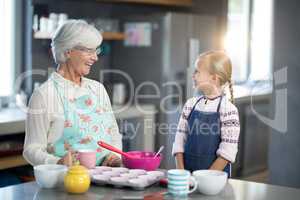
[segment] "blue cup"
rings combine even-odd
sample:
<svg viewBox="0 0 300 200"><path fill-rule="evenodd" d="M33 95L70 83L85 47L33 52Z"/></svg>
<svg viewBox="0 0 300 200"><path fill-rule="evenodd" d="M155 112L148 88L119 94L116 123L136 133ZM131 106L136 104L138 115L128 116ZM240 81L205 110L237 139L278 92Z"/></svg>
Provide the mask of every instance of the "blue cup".
<svg viewBox="0 0 300 200"><path fill-rule="evenodd" d="M197 183L194 177L191 176L190 172L186 170L176 169L171 169L173 170L168 170L167 174L168 184L168 193L174 196L186 196L191 193L195 191L197 188ZM191 182L192 182L193 186L192 190L189 189L190 183Z"/></svg>

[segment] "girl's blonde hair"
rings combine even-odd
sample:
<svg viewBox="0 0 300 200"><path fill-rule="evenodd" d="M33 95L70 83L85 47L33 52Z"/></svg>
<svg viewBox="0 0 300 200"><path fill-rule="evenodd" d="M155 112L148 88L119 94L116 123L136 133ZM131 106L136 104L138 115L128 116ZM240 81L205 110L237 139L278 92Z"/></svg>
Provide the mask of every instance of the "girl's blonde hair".
<svg viewBox="0 0 300 200"><path fill-rule="evenodd" d="M220 51L209 51L202 54L200 54L199 58L204 59L207 64L209 70L211 74L216 74L218 77L220 81L221 86L225 85L227 82L229 85L230 94L231 96L230 100L233 104L234 102L233 92L232 79L232 64L230 59L227 54L223 51L219 50Z"/></svg>

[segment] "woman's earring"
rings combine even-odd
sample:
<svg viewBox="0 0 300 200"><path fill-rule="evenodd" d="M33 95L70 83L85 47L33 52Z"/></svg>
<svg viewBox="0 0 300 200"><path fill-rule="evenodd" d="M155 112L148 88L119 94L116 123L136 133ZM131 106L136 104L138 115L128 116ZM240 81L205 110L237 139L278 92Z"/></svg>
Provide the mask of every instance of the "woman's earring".
<svg viewBox="0 0 300 200"><path fill-rule="evenodd" d="M65 56L68 60L70 57L70 51L69 50L65 52Z"/></svg>

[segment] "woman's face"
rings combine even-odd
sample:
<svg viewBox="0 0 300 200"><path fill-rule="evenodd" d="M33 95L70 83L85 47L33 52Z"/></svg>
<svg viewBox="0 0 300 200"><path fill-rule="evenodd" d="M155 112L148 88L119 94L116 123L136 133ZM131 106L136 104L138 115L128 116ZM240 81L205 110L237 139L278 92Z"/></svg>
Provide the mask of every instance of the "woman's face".
<svg viewBox="0 0 300 200"><path fill-rule="evenodd" d="M196 61L195 64L195 70L192 77L193 81L193 87L198 90L205 92L205 91L209 91L215 87L215 84L214 77L209 71L207 65L207 63L204 58L199 57Z"/></svg>
<svg viewBox="0 0 300 200"><path fill-rule="evenodd" d="M97 51L96 49L91 49L84 47L75 47L70 51L68 53L69 58L67 62L67 63L72 66L72 68L77 75L83 76L88 75L93 64L98 60Z"/></svg>

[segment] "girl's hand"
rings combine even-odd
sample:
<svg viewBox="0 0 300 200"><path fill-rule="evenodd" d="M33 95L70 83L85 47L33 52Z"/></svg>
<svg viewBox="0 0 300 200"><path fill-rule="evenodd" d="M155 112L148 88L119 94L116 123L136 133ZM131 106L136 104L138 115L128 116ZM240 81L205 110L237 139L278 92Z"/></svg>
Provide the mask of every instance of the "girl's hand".
<svg viewBox="0 0 300 200"><path fill-rule="evenodd" d="M229 161L219 156L213 163L209 169L216 170L218 170L223 171L226 166L229 162Z"/></svg>
<svg viewBox="0 0 300 200"><path fill-rule="evenodd" d="M103 160L102 166L118 167L122 166L121 165L121 158L116 155L112 153L111 153L107 156L106 157L104 161Z"/></svg>

